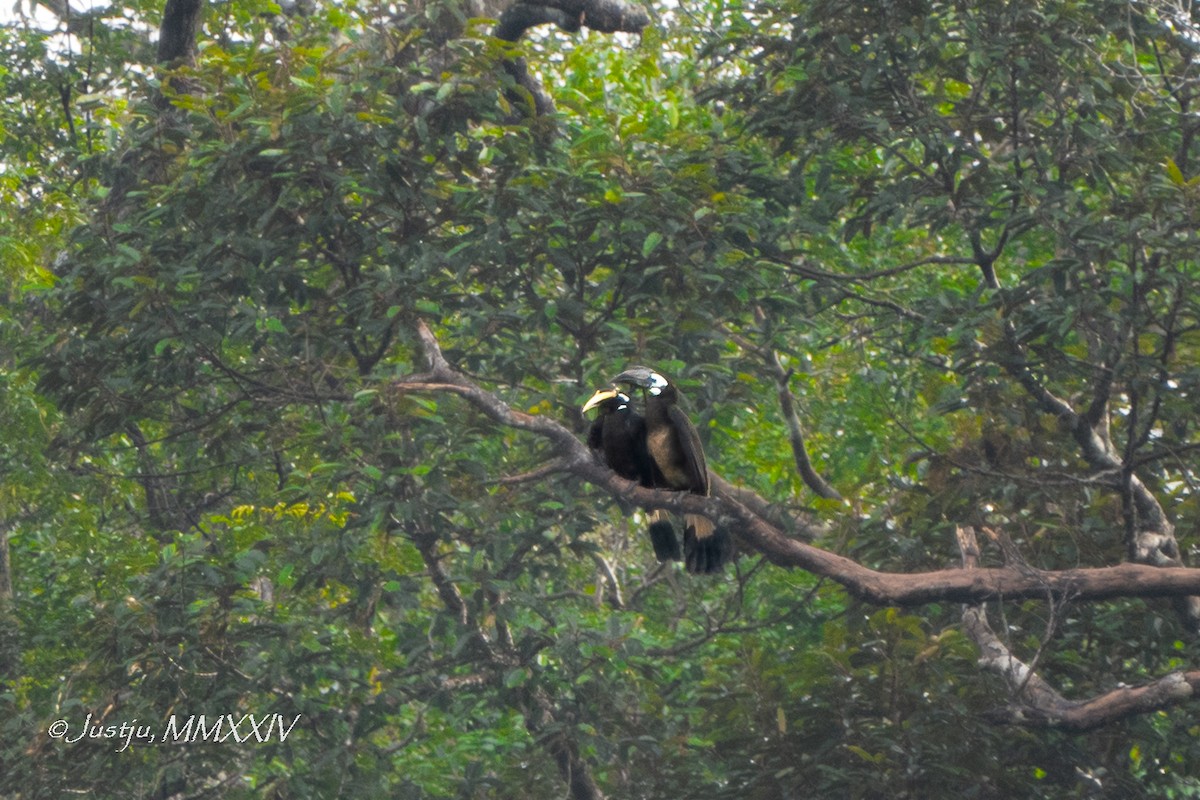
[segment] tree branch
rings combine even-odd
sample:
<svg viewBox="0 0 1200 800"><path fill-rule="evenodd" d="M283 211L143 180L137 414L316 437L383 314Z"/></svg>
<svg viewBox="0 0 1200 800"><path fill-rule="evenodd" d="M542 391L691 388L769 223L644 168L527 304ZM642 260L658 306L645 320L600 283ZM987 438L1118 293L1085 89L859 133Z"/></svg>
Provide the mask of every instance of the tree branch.
<svg viewBox="0 0 1200 800"><path fill-rule="evenodd" d="M1078 601L1097 601L1125 597L1176 597L1200 593L1200 570L1183 568L1159 568L1129 563L1116 566L1049 571L1019 565L975 570L952 569L906 574L875 571L845 557L796 540L752 510L739 496L752 495L762 508L770 505L743 488L734 493L725 481L713 480L713 497L645 488L623 479L593 459L585 444L557 420L517 411L449 366L430 327L419 321L416 330L432 372L393 381L392 390L402 393L450 392L466 400L496 423L532 433L551 442L562 470L643 508L706 515L735 534L743 546L760 553L777 566L797 567L839 583L853 596L876 605L912 606L938 602L978 603L990 600L1069 598ZM796 529L812 536L815 528L801 518L792 518Z"/></svg>
<svg viewBox="0 0 1200 800"><path fill-rule="evenodd" d="M1006 330L1005 346L999 349L997 362L1016 379L1044 412L1056 416L1070 431L1087 463L1095 470L1121 474L1126 500L1135 516L1130 545L1130 558L1139 563L1174 569L1184 565L1173 526L1157 498L1115 451L1110 440L1098 430L1096 419L1105 416L1090 409L1088 414L1080 414L1065 400L1054 395L1035 375L1023 358L1020 344L1015 339L1009 326ZM1177 610L1191 630L1200 632L1200 597L1188 596L1176 598Z"/></svg>
<svg viewBox="0 0 1200 800"><path fill-rule="evenodd" d="M774 373L777 386L777 393L780 410L788 429L790 442L797 471L806 485L819 496L826 499L843 500L842 495L815 470L808 455L806 440L800 420L795 407L795 400L790 388L791 371L784 368L778 354L773 350L763 354Z"/></svg>
<svg viewBox="0 0 1200 800"><path fill-rule="evenodd" d="M1138 687L1122 686L1084 701L1072 701L1065 698L1030 666L1016 658L992 630L983 605L971 605L963 609L964 629L980 651L980 666L1002 675L1015 699L1011 705L987 713L987 719L1000 724L1017 724L1029 727L1052 727L1074 732L1093 730L1124 718L1169 708L1191 699L1200 691L1200 671L1175 672ZM960 527L956 530L964 571L976 570L979 551L974 528Z"/></svg>
<svg viewBox="0 0 1200 800"><path fill-rule="evenodd" d="M806 486L819 496L826 499L843 500L841 494L815 470L808 455L806 439L796 408L795 398L790 389L791 371L784 368L778 352L769 347L761 347L726 328L727 332L741 346L759 355L771 371L775 380L780 411L788 430L790 443L797 471ZM760 308L755 308L755 319L761 327L766 320L765 315Z"/></svg>
<svg viewBox="0 0 1200 800"><path fill-rule="evenodd" d="M584 26L606 33L623 32L639 33L649 22L649 18L643 11L627 6L619 0L539 0L535 2L516 2L502 13L493 34L496 38L515 43L531 28L544 24L554 24L565 31L574 33ZM518 57L504 61L504 68L519 86L528 91L533 101L535 114L540 116L554 111L553 101L543 88L537 78L530 74L524 58Z"/></svg>

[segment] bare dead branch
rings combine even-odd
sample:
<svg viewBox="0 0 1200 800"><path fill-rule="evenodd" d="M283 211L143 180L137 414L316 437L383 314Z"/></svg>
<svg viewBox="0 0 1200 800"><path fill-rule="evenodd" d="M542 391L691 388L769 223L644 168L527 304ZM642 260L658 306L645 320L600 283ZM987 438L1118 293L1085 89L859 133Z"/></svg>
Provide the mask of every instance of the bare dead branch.
<svg viewBox="0 0 1200 800"><path fill-rule="evenodd" d="M980 652L980 665L987 669L997 672L1004 677L1014 697L1032 706L1040 708L1063 708L1070 704L1029 666L1017 659L993 631L987 619L986 610L982 604L963 607L963 621L965 630ZM970 527L957 527L956 532L964 570L969 571L978 569L979 547L974 529Z"/></svg>
<svg viewBox="0 0 1200 800"><path fill-rule="evenodd" d="M601 554L595 553L593 557L602 580L597 580L597 589L595 595L595 601L598 608L607 595L613 607L620 610L625 608L620 583L612 566ZM601 583L608 583L609 591L605 593L601 588Z"/></svg>

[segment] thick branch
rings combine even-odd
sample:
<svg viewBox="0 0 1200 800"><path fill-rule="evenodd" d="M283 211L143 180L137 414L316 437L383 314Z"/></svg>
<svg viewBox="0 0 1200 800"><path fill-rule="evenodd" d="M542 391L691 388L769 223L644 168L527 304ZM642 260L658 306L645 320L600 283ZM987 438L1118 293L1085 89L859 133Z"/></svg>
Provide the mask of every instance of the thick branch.
<svg viewBox="0 0 1200 800"><path fill-rule="evenodd" d="M1125 597L1174 597L1200 593L1200 570L1181 568L1155 568L1133 563L1110 567L1047 571L1021 566L971 570L951 569L909 574L874 571L850 559L793 539L747 506L723 481L713 481L713 497L644 488L625 480L595 461L585 445L556 420L520 412L449 367L430 328L419 322L418 333L432 372L396 381L392 388L399 392L445 392L461 396L496 423L532 433L551 441L562 470L648 509L659 508L708 516L736 534L744 547L759 552L778 566L797 567L840 583L854 596L877 605L911 606L937 602L979 603L990 600L1065 598L1086 602ZM803 531L810 527L802 520L796 520L796 528Z"/></svg>
<svg viewBox="0 0 1200 800"><path fill-rule="evenodd" d="M650 21L643 11L627 6L618 0L539 0L530 3L517 2L503 12L494 31L494 37L516 43L530 28L551 23L568 32L577 32L583 25L605 33L622 32L639 33ZM519 86L530 93L536 115L543 115L554 111L553 101L543 88L537 78L530 74L525 59L520 57L504 61L504 68Z"/></svg>
<svg viewBox="0 0 1200 800"><path fill-rule="evenodd" d="M528 29L539 25L552 23L569 32L577 32L581 26L581 20L578 14L573 15L564 10L547 5L519 2L509 7L501 16L493 33L496 38L513 42L519 40Z"/></svg>
<svg viewBox="0 0 1200 800"><path fill-rule="evenodd" d="M1166 709L1193 698L1200 689L1200 671L1176 672L1136 688L1123 686L1084 701L1072 701L1065 698L1031 667L1016 657L992 630L982 604L963 608L964 629L980 651L980 665L1000 674L1007 683L1016 702L986 715L994 722L1032 727L1054 727L1074 732L1082 732L1095 729L1130 716ZM960 528L956 531L965 571L975 571L979 552L973 528Z"/></svg>
<svg viewBox="0 0 1200 800"><path fill-rule="evenodd" d="M628 32L639 33L649 22L649 16L641 9L631 7L618 0L537 0L529 3L517 2L501 16L495 35L500 38L515 42L530 26L547 22L554 22L566 30L573 31L585 26L604 33Z"/></svg>
<svg viewBox="0 0 1200 800"><path fill-rule="evenodd" d="M1122 686L1086 701L1072 702L1062 709L1046 709L1023 707L1011 707L991 714L992 721L1018 723L1028 727L1053 727L1075 732L1083 732L1096 729L1129 717L1167 709L1194 698L1200 690L1200 671L1192 670L1185 672L1175 672L1141 686Z"/></svg>
<svg viewBox="0 0 1200 800"><path fill-rule="evenodd" d="M752 490L735 485L710 470L709 479L712 492L716 495L738 503L788 536L810 541L827 532L828 525L817 520L792 514L787 511L785 506L770 503Z"/></svg>

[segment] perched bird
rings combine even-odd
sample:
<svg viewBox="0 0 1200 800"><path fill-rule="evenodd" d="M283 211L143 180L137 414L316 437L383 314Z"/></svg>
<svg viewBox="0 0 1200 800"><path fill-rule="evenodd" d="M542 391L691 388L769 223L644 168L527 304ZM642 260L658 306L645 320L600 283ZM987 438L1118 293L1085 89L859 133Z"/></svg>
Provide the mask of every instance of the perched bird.
<svg viewBox="0 0 1200 800"><path fill-rule="evenodd" d="M587 445L599 455L606 465L623 478L637 482L642 486L650 488L666 485L647 450L645 420L631 408L629 396L615 387L597 391L582 408L585 413L595 408L600 412L588 430ZM682 556L675 532L665 510L651 511L649 534L658 561L680 560Z"/></svg>
<svg viewBox="0 0 1200 800"><path fill-rule="evenodd" d="M664 376L646 367L631 367L614 378L612 383L634 385L643 389L646 397L644 416L646 448L656 469L654 477L656 487L690 492L705 496L709 495L709 482L706 461L698 433L686 414L678 406L679 392ZM733 556L732 541L727 531L717 529L711 520L701 515L686 514L683 550L686 569L694 573L711 573L719 571Z"/></svg>

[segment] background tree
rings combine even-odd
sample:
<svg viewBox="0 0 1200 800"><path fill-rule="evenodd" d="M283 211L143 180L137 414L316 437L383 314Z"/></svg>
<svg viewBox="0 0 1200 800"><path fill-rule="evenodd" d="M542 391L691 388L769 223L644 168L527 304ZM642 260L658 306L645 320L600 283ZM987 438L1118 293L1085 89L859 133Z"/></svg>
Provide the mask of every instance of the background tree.
<svg viewBox="0 0 1200 800"><path fill-rule="evenodd" d="M531 17L583 33L538 29L520 39L459 4L278 6L246 1L210 7L175 1L60 14L57 32L18 22L3 28L7 93L25 104L3 112L5 307L2 518L12 578L4 603L2 793L19 798L119 790L132 796L669 797L1179 797L1200 795L1192 705L1200 575L1182 566L1195 520L1196 240L1194 20L1170 4L897 2L856 8L804 0L670 10L637 41L558 3ZM651 363L682 385L715 472L712 499L635 488L590 460L578 405L627 362ZM192 714L303 715L286 741L116 748L47 737L55 718L79 725L86 716L117 723ZM704 510L735 531L744 555L721 579L698 579L655 563L632 507ZM555 113L513 65L523 56ZM175 39L176 12L195 34Z"/></svg>

